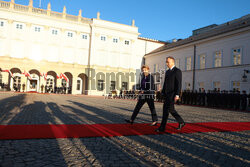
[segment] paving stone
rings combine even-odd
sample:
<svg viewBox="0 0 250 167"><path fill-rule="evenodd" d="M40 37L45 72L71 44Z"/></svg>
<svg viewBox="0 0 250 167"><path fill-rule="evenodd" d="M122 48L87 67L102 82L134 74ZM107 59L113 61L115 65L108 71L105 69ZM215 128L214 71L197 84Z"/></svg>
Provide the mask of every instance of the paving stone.
<svg viewBox="0 0 250 167"><path fill-rule="evenodd" d="M62 167L75 166L162 166L245 166L249 166L250 162L249 154L250 152L249 140L250 136L250 131L242 131L240 132L214 132L204 133L182 134L147 135L137 136L123 136L107 138L100 137L96 138L64 139L40 139L18 140L0 140L0 167L25 166L37 167L42 166L58 166ZM0 93L0 104L1 108L0 117L0 125L37 124L79 124L124 123L124 118L129 118L135 106L136 101L130 100L111 100L98 97L82 96L59 95L24 94L10 93ZM186 122L248 122L250 119L250 114L245 112L240 112L185 106L176 106L176 109ZM151 123L151 115L148 106L144 105L137 117L136 122L147 123ZM155 103L157 113L160 123L162 112L162 103ZM170 115L169 122L176 122Z"/></svg>

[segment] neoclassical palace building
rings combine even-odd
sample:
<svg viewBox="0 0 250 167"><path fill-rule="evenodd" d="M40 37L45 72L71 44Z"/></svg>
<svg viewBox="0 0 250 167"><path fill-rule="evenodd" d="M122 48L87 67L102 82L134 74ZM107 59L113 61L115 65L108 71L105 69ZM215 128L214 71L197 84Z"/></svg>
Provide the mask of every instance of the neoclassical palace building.
<svg viewBox="0 0 250 167"><path fill-rule="evenodd" d="M249 14L240 18L218 25L215 24L195 30L193 30L193 34L189 37L185 39L177 39L145 55L145 63L149 65L153 72L159 73L167 69L165 62L166 57L171 56L175 58L176 62L176 66L182 70L182 90L196 90L205 89L206 91L211 90L229 91L232 90L245 91L250 93L250 14ZM159 77L158 82L158 87L161 87L163 83L162 77Z"/></svg>
<svg viewBox="0 0 250 167"><path fill-rule="evenodd" d="M163 84L164 72L167 69L165 61L167 56L173 56L176 60L176 66L180 68L183 72L183 76L182 89L197 90L201 89L210 90L237 90L250 92L250 15L245 16L219 25L215 24L195 30L191 36L185 39L180 39L169 42L165 42L139 37L138 27L135 26L135 22L133 19L131 25L127 25L101 20L99 11L96 18L84 18L81 9L77 16L67 14L66 7L62 8L62 14L51 10L51 4L49 3L46 10L33 7L33 0L30 0L28 6L20 5L11 0L10 2L0 1L0 89L17 90L24 92L34 91L35 92L56 92L56 89L68 93L77 94L100 95L105 95L114 90L129 90L135 87L140 70L141 64L147 64L156 77L156 89L159 91Z"/></svg>
<svg viewBox="0 0 250 167"><path fill-rule="evenodd" d="M30 0L28 6L20 5L11 0L10 2L0 1L0 83L10 90L18 89L23 92L29 91L44 92L46 87L52 89L66 87L66 92L74 94L103 95L113 90L132 89L136 82L137 71L144 62L144 55L166 44L160 41L139 37L138 27L135 26L135 22L133 19L131 25L127 25L101 20L99 11L96 18L91 19L82 17L81 9L78 16L68 15L65 6L62 13L55 12L51 10L51 4L48 4L47 10L33 7L33 0Z"/></svg>

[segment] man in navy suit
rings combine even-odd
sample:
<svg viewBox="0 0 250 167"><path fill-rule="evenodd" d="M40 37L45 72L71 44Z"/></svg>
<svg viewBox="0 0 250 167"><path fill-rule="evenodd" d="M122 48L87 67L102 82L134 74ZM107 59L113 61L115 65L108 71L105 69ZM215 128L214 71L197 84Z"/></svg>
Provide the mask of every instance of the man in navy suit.
<svg viewBox="0 0 250 167"><path fill-rule="evenodd" d="M184 121L181 117L176 111L174 107L174 103L180 99L181 88L182 82L182 74L181 70L176 67L175 66L175 59L172 57L167 57L166 60L166 64L169 69L166 71L165 75L164 86L163 84L162 94L165 98L164 104L163 107L163 112L162 121L160 127L155 131L160 132L164 132L167 121L170 112L179 124L178 128L176 129L180 130L185 126L185 122Z"/></svg>

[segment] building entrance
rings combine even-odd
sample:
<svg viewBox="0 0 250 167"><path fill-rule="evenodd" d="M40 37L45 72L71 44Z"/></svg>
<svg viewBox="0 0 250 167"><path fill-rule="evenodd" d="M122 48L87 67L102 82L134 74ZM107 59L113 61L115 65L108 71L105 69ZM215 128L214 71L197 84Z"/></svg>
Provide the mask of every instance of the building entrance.
<svg viewBox="0 0 250 167"><path fill-rule="evenodd" d="M30 91L37 91L37 80L30 80Z"/></svg>

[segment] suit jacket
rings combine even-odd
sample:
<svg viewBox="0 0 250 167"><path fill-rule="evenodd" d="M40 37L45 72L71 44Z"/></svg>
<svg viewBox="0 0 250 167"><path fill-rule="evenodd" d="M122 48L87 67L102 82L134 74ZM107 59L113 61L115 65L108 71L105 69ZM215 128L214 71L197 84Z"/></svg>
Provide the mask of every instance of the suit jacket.
<svg viewBox="0 0 250 167"><path fill-rule="evenodd" d="M162 93L165 97L166 96L169 94L179 95L180 97L182 82L182 74L181 70L176 67L174 67L171 71L170 69L166 71L165 76L164 84L162 89Z"/></svg>
<svg viewBox="0 0 250 167"><path fill-rule="evenodd" d="M144 94L154 94L155 87L154 78L150 73L146 78L146 82L145 87L142 87L142 82L145 77L145 76L143 73L140 77L140 85L139 90L145 91L144 92Z"/></svg>

